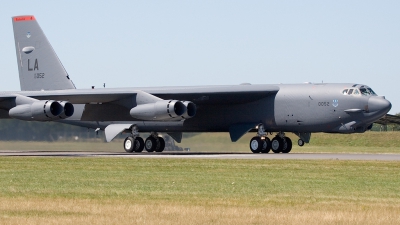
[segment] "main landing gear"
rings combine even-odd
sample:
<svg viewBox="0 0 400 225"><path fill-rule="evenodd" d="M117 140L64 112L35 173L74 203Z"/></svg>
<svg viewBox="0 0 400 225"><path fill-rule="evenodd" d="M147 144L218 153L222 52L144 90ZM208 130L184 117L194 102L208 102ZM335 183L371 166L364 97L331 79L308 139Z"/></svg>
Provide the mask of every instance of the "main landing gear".
<svg viewBox="0 0 400 225"><path fill-rule="evenodd" d="M145 143L145 147L148 152L161 152L164 150L165 146L165 142L163 138L158 136L158 134L154 132L152 132L150 136L146 139Z"/></svg>
<svg viewBox="0 0 400 225"><path fill-rule="evenodd" d="M139 137L139 133L137 128L135 125L131 130L131 136L127 137L124 141L124 147L125 151L129 153L136 152L142 152L145 148L147 152L161 152L164 150L165 146L165 142L163 138L158 136L157 132L152 132L150 136L144 141L143 142L143 138Z"/></svg>
<svg viewBox="0 0 400 225"><path fill-rule="evenodd" d="M280 132L271 140L268 138L263 125L259 125L258 128L257 136L253 137L250 142L250 150L254 153L269 153L271 149L273 153L288 153L291 151L292 147L292 143L291 139L285 136L285 133L281 132ZM304 141L302 144L304 145Z"/></svg>

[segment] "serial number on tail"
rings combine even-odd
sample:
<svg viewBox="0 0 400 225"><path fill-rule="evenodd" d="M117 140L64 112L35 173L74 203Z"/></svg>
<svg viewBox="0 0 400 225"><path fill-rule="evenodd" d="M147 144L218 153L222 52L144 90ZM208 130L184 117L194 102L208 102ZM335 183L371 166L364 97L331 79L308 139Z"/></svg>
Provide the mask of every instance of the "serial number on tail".
<svg viewBox="0 0 400 225"><path fill-rule="evenodd" d="M35 73L34 75L34 79L40 79L45 78L45 73Z"/></svg>

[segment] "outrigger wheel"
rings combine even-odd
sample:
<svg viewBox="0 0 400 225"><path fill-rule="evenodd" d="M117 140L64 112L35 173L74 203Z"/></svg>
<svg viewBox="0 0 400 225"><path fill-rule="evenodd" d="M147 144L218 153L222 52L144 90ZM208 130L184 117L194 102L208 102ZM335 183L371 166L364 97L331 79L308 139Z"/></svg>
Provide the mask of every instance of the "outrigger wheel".
<svg viewBox="0 0 400 225"><path fill-rule="evenodd" d="M304 146L304 142L305 143L303 139L299 139L298 142L299 147L300 146Z"/></svg>

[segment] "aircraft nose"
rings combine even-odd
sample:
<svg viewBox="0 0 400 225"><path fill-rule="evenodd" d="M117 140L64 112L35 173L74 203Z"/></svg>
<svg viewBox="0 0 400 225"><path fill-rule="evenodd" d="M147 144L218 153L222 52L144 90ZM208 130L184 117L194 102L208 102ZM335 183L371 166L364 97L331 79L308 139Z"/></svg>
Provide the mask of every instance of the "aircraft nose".
<svg viewBox="0 0 400 225"><path fill-rule="evenodd" d="M368 101L368 108L370 112L375 112L380 111L385 113L389 112L392 106L391 103L382 96L371 96Z"/></svg>

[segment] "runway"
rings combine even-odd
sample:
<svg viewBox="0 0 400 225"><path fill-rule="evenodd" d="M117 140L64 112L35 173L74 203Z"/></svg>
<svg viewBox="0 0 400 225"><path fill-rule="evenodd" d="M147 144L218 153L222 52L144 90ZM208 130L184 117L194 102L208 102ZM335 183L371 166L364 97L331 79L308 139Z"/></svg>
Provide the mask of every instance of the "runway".
<svg viewBox="0 0 400 225"><path fill-rule="evenodd" d="M366 160L389 161L400 161L400 154L360 154L348 153L350 154L342 153L300 153L278 154L268 153L270 154L235 153L223 152L215 153L211 152L174 152L152 153L142 152L144 153L126 153L104 152L99 152L61 151L14 151L0 150L0 156L7 157L11 156L26 157L115 157L138 158L174 158L197 159L261 159L265 160L278 159L303 160Z"/></svg>

